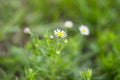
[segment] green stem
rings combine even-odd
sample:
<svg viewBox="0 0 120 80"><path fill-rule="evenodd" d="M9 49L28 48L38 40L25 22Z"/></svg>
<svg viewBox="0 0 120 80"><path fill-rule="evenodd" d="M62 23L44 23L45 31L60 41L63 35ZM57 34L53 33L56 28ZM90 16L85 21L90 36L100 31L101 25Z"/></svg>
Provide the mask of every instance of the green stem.
<svg viewBox="0 0 120 80"><path fill-rule="evenodd" d="M51 80L55 80L56 75L56 71L57 59L57 55L55 54L52 59L53 65L52 64L52 69Z"/></svg>
<svg viewBox="0 0 120 80"><path fill-rule="evenodd" d="M55 80L55 72L56 72L55 68L52 68L52 71L51 80Z"/></svg>

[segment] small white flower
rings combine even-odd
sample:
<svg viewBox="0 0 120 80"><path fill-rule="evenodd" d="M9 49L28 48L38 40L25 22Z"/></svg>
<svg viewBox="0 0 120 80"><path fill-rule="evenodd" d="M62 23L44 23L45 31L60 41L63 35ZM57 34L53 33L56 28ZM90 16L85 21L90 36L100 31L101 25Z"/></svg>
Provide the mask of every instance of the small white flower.
<svg viewBox="0 0 120 80"><path fill-rule="evenodd" d="M72 28L73 26L73 22L71 21L66 21L64 24L65 27L68 28Z"/></svg>
<svg viewBox="0 0 120 80"><path fill-rule="evenodd" d="M30 29L27 27L24 28L24 33L30 33Z"/></svg>
<svg viewBox="0 0 120 80"><path fill-rule="evenodd" d="M49 38L54 39L54 36L52 35L49 36L51 37Z"/></svg>
<svg viewBox="0 0 120 80"><path fill-rule="evenodd" d="M87 26L81 25L79 28L80 31L82 35L89 35L89 30Z"/></svg>
<svg viewBox="0 0 120 80"><path fill-rule="evenodd" d="M64 30L57 29L53 31L55 32L54 33L57 37L64 38L67 36L66 32Z"/></svg>

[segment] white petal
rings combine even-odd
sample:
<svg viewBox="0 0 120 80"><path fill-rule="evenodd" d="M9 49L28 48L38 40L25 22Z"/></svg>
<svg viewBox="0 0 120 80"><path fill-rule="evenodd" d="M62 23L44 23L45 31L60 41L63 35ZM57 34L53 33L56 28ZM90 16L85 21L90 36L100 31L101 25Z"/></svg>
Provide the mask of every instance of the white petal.
<svg viewBox="0 0 120 80"><path fill-rule="evenodd" d="M60 32L60 29L57 29L57 32Z"/></svg>
<svg viewBox="0 0 120 80"><path fill-rule="evenodd" d="M57 35L57 31L55 30L54 29L54 34Z"/></svg>

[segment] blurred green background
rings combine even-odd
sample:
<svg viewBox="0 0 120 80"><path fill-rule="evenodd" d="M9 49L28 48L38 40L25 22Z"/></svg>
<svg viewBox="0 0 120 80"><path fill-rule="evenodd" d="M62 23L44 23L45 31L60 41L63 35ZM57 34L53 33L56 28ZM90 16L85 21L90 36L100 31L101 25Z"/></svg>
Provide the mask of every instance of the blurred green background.
<svg viewBox="0 0 120 80"><path fill-rule="evenodd" d="M0 0L0 80L17 80L17 78L22 80L22 77L24 77L24 67L26 64L27 59L24 56L25 52L24 47L26 42L29 38L29 36L23 33L23 31L24 27L28 26L32 31L37 33L40 35L48 29L50 28L58 27L67 20L72 20L76 28L83 24L88 26L90 30L90 36L86 37L79 37L75 29L69 31L71 35L68 37L73 37L71 43L67 47L71 49L70 50L66 49L65 52L71 53L71 51L74 53L79 53L79 56L72 55L75 59L77 56L78 62L78 67L89 67L93 69L93 76L92 80L120 80L120 27L120 0ZM76 44L76 41L81 44Z"/></svg>

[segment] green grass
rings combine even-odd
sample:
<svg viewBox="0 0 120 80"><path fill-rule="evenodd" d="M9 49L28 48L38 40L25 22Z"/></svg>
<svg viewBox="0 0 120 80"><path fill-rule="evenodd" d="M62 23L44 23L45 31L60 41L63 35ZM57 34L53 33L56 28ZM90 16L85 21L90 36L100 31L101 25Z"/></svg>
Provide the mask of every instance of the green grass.
<svg viewBox="0 0 120 80"><path fill-rule="evenodd" d="M86 67L92 69L92 76L91 80L120 80L120 70L119 66L120 66L119 60L120 52L120 41L119 43L120 35L120 23L119 25L120 19L120 10L119 6L120 2L119 0L103 0L105 1L97 0L11 0L13 1L5 0L0 0L0 80L26 80L28 74L31 78L31 80L35 78L38 80L52 80L80 80L81 78L79 71L83 71ZM40 39L44 39L45 35L49 36L49 35L53 34L54 29L59 28L65 29L67 32L68 36L67 35L68 43L61 52L62 54L59 59L60 59L60 63L57 65L52 65L55 63L51 61L50 54L48 58L44 55L48 52L55 53L54 48L50 47L50 51L46 50L45 46L47 46L45 40L40 43L37 42L33 44L38 47L35 50L30 42L32 40L28 34L24 34L23 30L27 25L34 34L38 35ZM82 36L77 28L82 24L87 25L90 30L90 36ZM72 20L75 26L71 29L67 29L63 28L64 22L67 20ZM29 74L29 68L33 69L33 73L35 72L36 74ZM39 60L37 63L35 54L40 56L37 56ZM51 44L55 46L57 42ZM52 67L58 67L55 69ZM39 47L40 49L42 52L39 51Z"/></svg>

